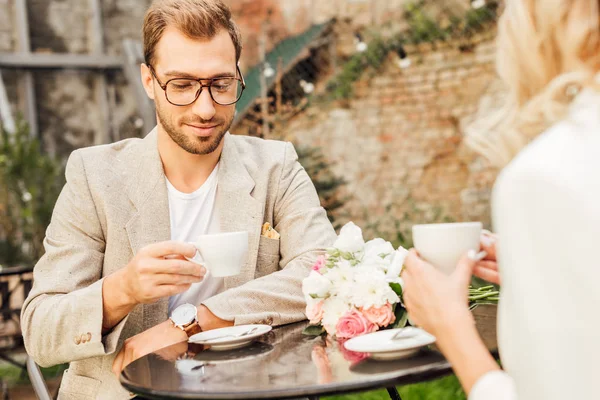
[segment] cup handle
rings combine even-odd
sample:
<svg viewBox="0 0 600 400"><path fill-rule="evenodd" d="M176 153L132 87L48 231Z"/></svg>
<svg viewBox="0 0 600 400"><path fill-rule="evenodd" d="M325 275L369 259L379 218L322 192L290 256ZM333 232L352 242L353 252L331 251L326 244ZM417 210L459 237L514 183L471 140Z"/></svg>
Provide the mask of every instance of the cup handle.
<svg viewBox="0 0 600 400"><path fill-rule="evenodd" d="M189 261L194 262L194 263L202 265L206 267L204 264L205 264L205 262L198 248L196 248L196 252L194 256L195 257L190 258L188 257L184 257Z"/></svg>

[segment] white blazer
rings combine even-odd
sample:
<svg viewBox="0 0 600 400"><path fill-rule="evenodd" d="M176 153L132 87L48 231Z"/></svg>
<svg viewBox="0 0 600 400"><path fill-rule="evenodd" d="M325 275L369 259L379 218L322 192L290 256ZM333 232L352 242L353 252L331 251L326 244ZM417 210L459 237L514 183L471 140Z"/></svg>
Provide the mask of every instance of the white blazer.
<svg viewBox="0 0 600 400"><path fill-rule="evenodd" d="M506 372L490 372L477 382L470 395L469 400L519 399L568 400L600 399L600 270L600 93L585 89L574 101L567 117L544 133L523 150L502 172L495 185L492 203L494 227L499 236L498 254L502 284L498 321L498 335L501 360Z"/></svg>

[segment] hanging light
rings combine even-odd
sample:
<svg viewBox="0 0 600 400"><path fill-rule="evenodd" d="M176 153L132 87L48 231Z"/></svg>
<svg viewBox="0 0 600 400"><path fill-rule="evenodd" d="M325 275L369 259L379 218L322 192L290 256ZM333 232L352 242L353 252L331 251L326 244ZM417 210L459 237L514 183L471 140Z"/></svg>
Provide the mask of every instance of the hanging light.
<svg viewBox="0 0 600 400"><path fill-rule="evenodd" d="M367 50L368 46L365 41L364 41L362 36L359 32L355 32L354 35L356 50L361 53Z"/></svg>
<svg viewBox="0 0 600 400"><path fill-rule="evenodd" d="M300 82L299 83L303 90L306 94L310 94L314 91L315 87L313 83L308 82L304 80L300 80Z"/></svg>
<svg viewBox="0 0 600 400"><path fill-rule="evenodd" d="M405 50L402 46L398 46L400 47L396 50L398 57L397 63L400 68L405 69L411 66L412 61L411 60Z"/></svg>
<svg viewBox="0 0 600 400"><path fill-rule="evenodd" d="M472 8L477 9L479 9L485 6L486 6L486 0L472 0L471 3Z"/></svg>
<svg viewBox="0 0 600 400"><path fill-rule="evenodd" d="M143 128L144 124L144 123L143 119L138 117L134 121L134 126L136 129L140 129Z"/></svg>
<svg viewBox="0 0 600 400"><path fill-rule="evenodd" d="M269 62L265 62L263 68L263 73L265 77L270 78L274 76L275 75L275 71L272 67Z"/></svg>

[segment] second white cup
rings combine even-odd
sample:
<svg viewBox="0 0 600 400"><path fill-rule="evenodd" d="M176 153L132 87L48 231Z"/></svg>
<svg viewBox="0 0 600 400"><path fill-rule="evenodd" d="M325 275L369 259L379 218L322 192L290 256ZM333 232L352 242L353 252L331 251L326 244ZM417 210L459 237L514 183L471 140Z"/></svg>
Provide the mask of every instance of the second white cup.
<svg viewBox="0 0 600 400"><path fill-rule="evenodd" d="M454 270L458 262L463 255L470 250L479 251L482 226L482 222L464 222L460 223L428 224L414 225L412 229L414 247L418 252L421 257L442 271L447 274L451 274Z"/></svg>
<svg viewBox="0 0 600 400"><path fill-rule="evenodd" d="M240 273L243 265L246 261L248 252L248 232L242 231L236 232L203 235L199 237L197 241L191 243L196 247L197 252L194 258L188 258L188 260L201 264L215 277L223 277L236 275Z"/></svg>

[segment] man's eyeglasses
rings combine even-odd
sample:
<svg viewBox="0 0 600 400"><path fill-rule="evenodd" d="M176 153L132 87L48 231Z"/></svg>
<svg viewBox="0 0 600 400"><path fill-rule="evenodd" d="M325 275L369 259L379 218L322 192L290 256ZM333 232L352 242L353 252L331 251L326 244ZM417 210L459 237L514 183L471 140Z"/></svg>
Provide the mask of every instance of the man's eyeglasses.
<svg viewBox="0 0 600 400"><path fill-rule="evenodd" d="M239 74L239 78L227 77L204 79L176 78L170 79L164 84L158 78L152 66L148 65L149 69L156 80L165 93L167 101L176 106L186 106L196 102L204 87L208 88L211 97L214 102L220 105L230 105L235 103L240 99L245 86L244 79L238 65L235 70ZM203 85L202 81L209 82Z"/></svg>

